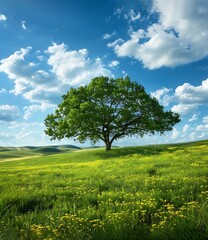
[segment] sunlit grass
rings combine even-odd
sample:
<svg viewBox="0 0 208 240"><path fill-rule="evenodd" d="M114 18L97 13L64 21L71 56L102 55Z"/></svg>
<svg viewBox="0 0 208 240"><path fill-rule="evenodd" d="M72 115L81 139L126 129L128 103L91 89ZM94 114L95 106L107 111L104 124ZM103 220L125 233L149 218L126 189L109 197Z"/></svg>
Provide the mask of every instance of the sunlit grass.
<svg viewBox="0 0 208 240"><path fill-rule="evenodd" d="M207 239L208 229L208 214L207 210L208 190L208 170L207 166L208 160L208 141L178 145L164 145L144 147L114 148L111 152L106 152L102 149L87 150L47 156L12 162L0 162L0 239L19 239L48 239L140 239Z"/></svg>

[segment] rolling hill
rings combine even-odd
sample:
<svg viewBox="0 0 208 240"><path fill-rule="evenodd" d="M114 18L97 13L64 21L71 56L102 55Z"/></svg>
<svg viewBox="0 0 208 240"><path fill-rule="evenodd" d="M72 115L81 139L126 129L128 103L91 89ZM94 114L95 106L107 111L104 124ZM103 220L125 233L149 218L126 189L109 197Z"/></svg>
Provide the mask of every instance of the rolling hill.
<svg viewBox="0 0 208 240"><path fill-rule="evenodd" d="M22 158L35 156L40 155L47 155L61 153L73 151L82 149L78 147L73 145L51 145L49 146L31 146L13 147L0 147L0 160L4 160L14 158Z"/></svg>

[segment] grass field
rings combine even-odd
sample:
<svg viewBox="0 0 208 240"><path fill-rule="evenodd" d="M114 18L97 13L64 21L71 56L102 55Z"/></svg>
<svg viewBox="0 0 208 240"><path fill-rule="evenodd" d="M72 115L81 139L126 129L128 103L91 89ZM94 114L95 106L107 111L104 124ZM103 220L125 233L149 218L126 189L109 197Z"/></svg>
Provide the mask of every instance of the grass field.
<svg viewBox="0 0 208 240"><path fill-rule="evenodd" d="M58 148L54 155L48 155L54 152L47 148L39 149L39 150L27 147L21 150L13 149L6 151L0 150L0 240L69 240L96 239L100 240L138 239L191 240L208 239L208 170L207 166L208 160L208 141L202 141L193 143L170 145L163 145L139 147L116 148L109 152L102 149L93 149L74 151ZM19 161L3 161L17 156L19 156ZM26 156L31 157L27 159L20 159ZM12 153L8 151L17 151Z"/></svg>

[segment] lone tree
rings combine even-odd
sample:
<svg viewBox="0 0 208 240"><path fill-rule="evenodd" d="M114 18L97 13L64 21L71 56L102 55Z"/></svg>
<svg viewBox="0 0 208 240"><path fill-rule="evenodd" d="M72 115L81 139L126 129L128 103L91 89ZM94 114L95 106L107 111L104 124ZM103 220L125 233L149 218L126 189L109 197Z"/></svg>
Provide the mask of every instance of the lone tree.
<svg viewBox="0 0 208 240"><path fill-rule="evenodd" d="M52 140L72 137L82 143L86 140L90 140L93 144L102 139L106 146L106 151L111 150L111 148L113 141L123 137L136 135L142 137L146 134L154 135L157 132L163 135L165 131L170 131L174 125L180 121L179 115L170 111L164 111L164 107L160 105L156 99L151 97L145 92L144 87L135 82L131 82L128 77L124 78L113 79L108 77L98 77L93 79L89 85L77 88L71 88L63 97L63 102L59 104L54 114L51 114L46 117L45 122L46 128L45 133L50 136Z"/></svg>

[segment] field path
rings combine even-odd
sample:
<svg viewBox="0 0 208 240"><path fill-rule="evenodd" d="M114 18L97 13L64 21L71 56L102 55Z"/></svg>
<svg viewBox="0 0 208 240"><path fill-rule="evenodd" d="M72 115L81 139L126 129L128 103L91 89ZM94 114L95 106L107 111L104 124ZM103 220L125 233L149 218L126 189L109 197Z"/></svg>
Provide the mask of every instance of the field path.
<svg viewBox="0 0 208 240"><path fill-rule="evenodd" d="M0 160L0 164L2 162L9 162L23 160L33 158L35 158L43 155L35 155L33 156L23 157L15 158L11 158L3 160Z"/></svg>

